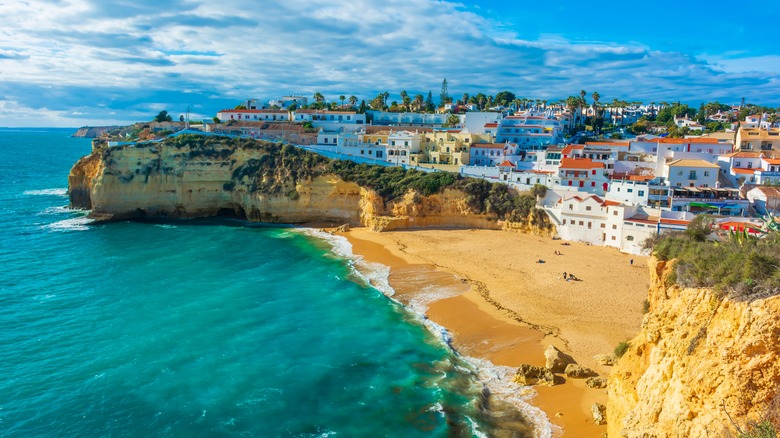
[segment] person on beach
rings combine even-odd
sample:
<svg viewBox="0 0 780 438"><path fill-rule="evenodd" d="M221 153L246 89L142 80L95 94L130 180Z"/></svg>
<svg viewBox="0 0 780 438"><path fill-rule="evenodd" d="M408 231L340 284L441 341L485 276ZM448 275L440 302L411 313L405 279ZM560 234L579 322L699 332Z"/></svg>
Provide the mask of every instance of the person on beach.
<svg viewBox="0 0 780 438"><path fill-rule="evenodd" d="M633 264L633 259L630 259L630 265L632 268Z"/></svg>
<svg viewBox="0 0 780 438"><path fill-rule="evenodd" d="M567 280L567 273L565 272L563 272L563 279L566 280Z"/></svg>

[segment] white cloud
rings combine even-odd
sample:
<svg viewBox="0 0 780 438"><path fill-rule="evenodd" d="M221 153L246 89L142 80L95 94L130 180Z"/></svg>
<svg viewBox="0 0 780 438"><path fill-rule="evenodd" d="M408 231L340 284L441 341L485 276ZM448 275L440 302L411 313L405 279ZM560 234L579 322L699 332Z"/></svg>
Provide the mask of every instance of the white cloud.
<svg viewBox="0 0 780 438"><path fill-rule="evenodd" d="M40 0L0 2L4 25L0 32L0 94L29 108L51 108L55 111L81 112L84 117L100 117L116 110L131 120L148 117L148 111L191 105L202 105L207 113L221 108L211 106L252 96L271 97L287 92L312 93L319 90L331 98L343 93L369 98L385 89L396 95L402 88L412 93L437 91L442 79L447 76L452 93L509 90L531 98L563 98L582 89L598 90L605 99L706 100L715 95L730 98L750 94L769 101L780 97L776 79L780 70L780 57L720 57L713 55L700 59L679 53L655 50L637 41L571 41L563 35L548 34L535 39L521 39L508 23L497 23L453 2L429 0L401 0L336 2L321 0L265 0L261 6L250 0L234 0L227 9L221 2L174 0L161 9L158 1Z"/></svg>

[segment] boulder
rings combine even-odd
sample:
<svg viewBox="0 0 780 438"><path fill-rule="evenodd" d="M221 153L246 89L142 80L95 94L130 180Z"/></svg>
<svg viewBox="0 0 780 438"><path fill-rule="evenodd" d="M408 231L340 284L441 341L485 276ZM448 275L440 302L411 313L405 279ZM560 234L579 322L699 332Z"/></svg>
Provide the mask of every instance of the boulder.
<svg viewBox="0 0 780 438"><path fill-rule="evenodd" d="M598 377L591 377L586 380L586 385L591 388L600 389L606 388L607 386L607 380L606 378Z"/></svg>
<svg viewBox="0 0 780 438"><path fill-rule="evenodd" d="M608 354L600 354L593 357L593 360L597 363L601 365L609 366L613 366L616 362L616 358L612 355Z"/></svg>
<svg viewBox="0 0 780 438"><path fill-rule="evenodd" d="M594 421L595 424L599 425L603 425L607 423L606 411L606 407L599 403L594 403L591 409Z"/></svg>
<svg viewBox="0 0 780 438"><path fill-rule="evenodd" d="M514 378L515 382L521 385L528 386L536 385L553 386L561 382L562 379L554 374L551 370L541 367L523 364L518 369Z"/></svg>
<svg viewBox="0 0 780 438"><path fill-rule="evenodd" d="M570 356L562 352L552 345L549 345L545 351L546 364L546 368L554 373L561 373L565 371L567 365L576 363L576 361Z"/></svg>
<svg viewBox="0 0 780 438"><path fill-rule="evenodd" d="M591 369L575 364L568 364L564 372L567 377L577 379L582 379L590 377L594 377L598 375L596 372Z"/></svg>

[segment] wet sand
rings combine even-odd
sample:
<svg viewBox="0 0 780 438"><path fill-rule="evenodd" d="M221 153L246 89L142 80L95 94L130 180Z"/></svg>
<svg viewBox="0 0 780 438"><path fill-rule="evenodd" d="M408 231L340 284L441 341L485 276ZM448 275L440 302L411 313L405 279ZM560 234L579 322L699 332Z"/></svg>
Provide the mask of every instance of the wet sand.
<svg viewBox="0 0 780 438"><path fill-rule="evenodd" d="M594 369L606 378L611 367L600 366L593 361L593 355L611 353L617 344L634 336L639 329L642 318L642 304L647 295L648 278L645 258L621 254L615 249L575 244L566 246L559 240L493 230L422 230L376 233L363 229L354 229L344 234L353 246L353 252L364 257L366 261L390 266L389 282L400 302L425 311L428 318L449 330L454 348L466 356L486 359L497 365L515 367L525 363L544 366L544 348L551 344L572 355L578 363ZM553 423L562 427L564 437L601 437L607 427L594 425L590 408L595 401L606 405L606 390L587 388L584 380L570 380L554 387L534 387L537 393L530 403L544 410ZM575 274L581 281L563 281L563 271ZM535 263L542 258L546 263Z"/></svg>

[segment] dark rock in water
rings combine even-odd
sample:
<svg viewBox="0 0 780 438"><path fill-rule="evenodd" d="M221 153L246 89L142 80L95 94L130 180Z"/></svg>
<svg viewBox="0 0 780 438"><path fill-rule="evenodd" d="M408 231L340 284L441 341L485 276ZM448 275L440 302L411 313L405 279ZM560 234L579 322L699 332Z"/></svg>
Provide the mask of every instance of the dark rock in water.
<svg viewBox="0 0 780 438"><path fill-rule="evenodd" d="M575 364L576 362L572 357L562 352L555 347L551 345L546 348L544 355L546 359L546 368L555 373L563 373L569 364Z"/></svg>
<svg viewBox="0 0 780 438"><path fill-rule="evenodd" d="M594 377L599 374L591 369L575 364L570 364L566 366L565 375L570 378L581 379L590 377Z"/></svg>
<svg viewBox="0 0 780 438"><path fill-rule="evenodd" d="M521 385L527 386L538 385L553 386L562 382L562 378L556 375L550 370L546 368L523 364L518 369L514 378L515 382Z"/></svg>
<svg viewBox="0 0 780 438"><path fill-rule="evenodd" d="M606 407L599 403L594 403L591 409L594 419L594 423L598 425L603 425L607 423L606 411Z"/></svg>
<svg viewBox="0 0 780 438"><path fill-rule="evenodd" d="M607 386L607 380L606 378L598 377L591 377L586 380L586 385L591 388L600 389L606 388Z"/></svg>

